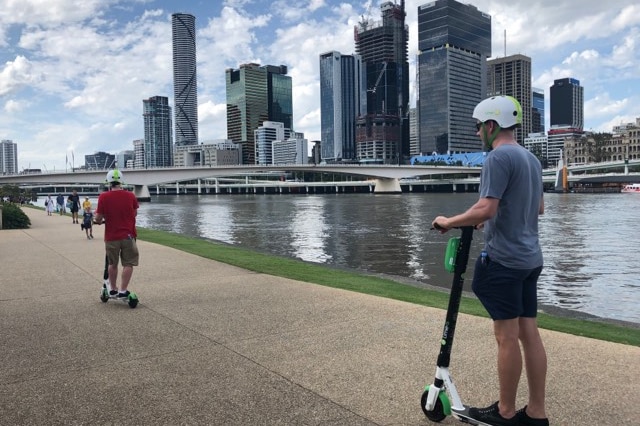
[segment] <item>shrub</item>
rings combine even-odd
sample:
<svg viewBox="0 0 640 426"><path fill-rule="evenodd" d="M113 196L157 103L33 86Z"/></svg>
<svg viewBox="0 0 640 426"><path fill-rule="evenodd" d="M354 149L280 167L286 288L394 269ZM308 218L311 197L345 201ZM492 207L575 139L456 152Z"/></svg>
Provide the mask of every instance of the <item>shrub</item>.
<svg viewBox="0 0 640 426"><path fill-rule="evenodd" d="M25 229L30 227L31 223L29 218L22 210L18 205L11 203L2 202L2 229Z"/></svg>

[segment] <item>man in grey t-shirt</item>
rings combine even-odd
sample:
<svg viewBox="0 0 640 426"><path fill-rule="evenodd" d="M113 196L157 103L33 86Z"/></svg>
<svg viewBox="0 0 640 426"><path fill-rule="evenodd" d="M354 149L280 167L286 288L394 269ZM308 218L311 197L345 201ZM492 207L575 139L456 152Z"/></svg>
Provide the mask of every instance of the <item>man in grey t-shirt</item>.
<svg viewBox="0 0 640 426"><path fill-rule="evenodd" d="M547 364L546 352L537 327L537 281L542 269L543 260L538 238L538 217L544 210L541 165L537 158L514 140L514 129L522 123L521 107L517 99L507 96L496 96L484 100L476 106L473 116L477 121L477 133L489 151L482 168L479 200L464 213L451 217L438 216L433 221L433 226L445 232L454 227L469 226L484 227L485 247L475 264L472 288L493 320L494 332L498 345L498 358L499 400L487 408L469 408L469 415L479 421L494 425L548 426L545 409L545 395ZM529 387L529 404L516 412L516 394L522 370L522 355L518 341L522 342Z"/></svg>

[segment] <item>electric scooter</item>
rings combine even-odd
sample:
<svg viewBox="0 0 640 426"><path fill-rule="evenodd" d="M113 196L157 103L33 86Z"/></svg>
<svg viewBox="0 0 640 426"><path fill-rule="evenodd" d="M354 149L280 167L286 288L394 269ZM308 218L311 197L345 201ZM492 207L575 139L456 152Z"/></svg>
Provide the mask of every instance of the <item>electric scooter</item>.
<svg viewBox="0 0 640 426"><path fill-rule="evenodd" d="M454 274L442 337L440 350L437 360L437 367L434 382L426 386L421 398L421 408L428 419L433 422L442 422L449 414L462 422L475 425L492 426L469 417L469 407L464 405L449 373L450 360L456 325L463 290L464 278L468 262L471 243L473 236L474 227L470 226L460 227L462 237L454 237L449 240L445 257L445 269Z"/></svg>
<svg viewBox="0 0 640 426"><path fill-rule="evenodd" d="M120 298L116 295L110 295L109 291L110 287L109 279L108 274L108 259L105 254L105 266L103 276L103 284L100 295L100 300L104 303L108 302L110 299L115 300L121 301L128 304L131 309L136 308L139 301L136 293L132 292L125 298Z"/></svg>

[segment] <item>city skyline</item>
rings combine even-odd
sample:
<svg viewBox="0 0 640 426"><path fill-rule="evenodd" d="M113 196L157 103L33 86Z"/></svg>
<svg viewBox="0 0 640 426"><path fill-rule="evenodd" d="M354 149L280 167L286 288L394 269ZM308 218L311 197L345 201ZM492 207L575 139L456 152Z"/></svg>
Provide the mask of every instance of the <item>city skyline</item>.
<svg viewBox="0 0 640 426"><path fill-rule="evenodd" d="M319 54L334 50L347 54L355 53L353 30L363 15L379 20L379 3L344 3L328 0L300 1L224 0L219 6L184 0L177 11L171 1L130 1L86 2L78 0L52 0L46 4L28 0L7 5L0 19L0 103L0 138L12 140L18 145L19 168L66 169L65 158L80 158L98 151L116 152L133 149L133 141L143 137L140 101L155 96L168 96L174 107L171 38L171 13L192 13L196 18L200 141L226 138L225 69L250 62L287 65L293 82L294 131L303 132L309 141L320 139ZM585 130L610 131L614 125L634 121L640 114L640 89L639 60L640 8L627 1L615 0L605 3L587 0L578 7L545 0L538 2L466 1L492 17L492 59L504 56L504 30L507 34L506 55L523 54L532 58L532 86L545 90L545 128L549 127L549 90L554 80L569 77L579 80L584 88ZM417 48L417 7L429 2L406 0L409 31L410 107L415 106L415 68Z"/></svg>

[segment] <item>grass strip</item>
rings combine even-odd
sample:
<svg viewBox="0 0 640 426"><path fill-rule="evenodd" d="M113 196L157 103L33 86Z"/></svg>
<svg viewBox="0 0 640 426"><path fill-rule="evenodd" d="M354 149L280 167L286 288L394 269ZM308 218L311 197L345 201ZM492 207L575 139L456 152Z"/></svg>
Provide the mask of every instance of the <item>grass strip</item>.
<svg viewBox="0 0 640 426"><path fill-rule="evenodd" d="M447 291L432 290L415 287L384 278L342 270L289 258L266 254L230 245L197 238L183 236L169 232L138 228L138 239L170 247L196 255L253 271L326 286L443 309L447 308L449 295ZM584 337L636 346L640 346L640 329L597 321L574 319L541 313L538 317L539 327ZM476 316L487 317L486 312L477 299L463 296L459 312Z"/></svg>

